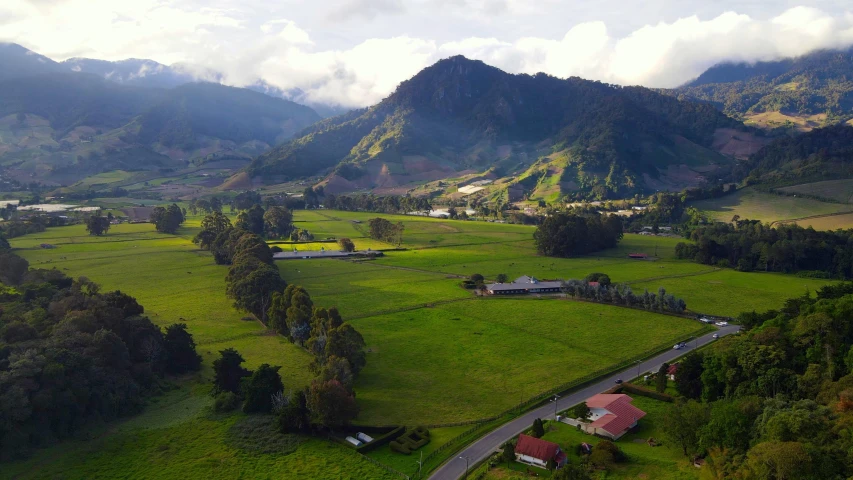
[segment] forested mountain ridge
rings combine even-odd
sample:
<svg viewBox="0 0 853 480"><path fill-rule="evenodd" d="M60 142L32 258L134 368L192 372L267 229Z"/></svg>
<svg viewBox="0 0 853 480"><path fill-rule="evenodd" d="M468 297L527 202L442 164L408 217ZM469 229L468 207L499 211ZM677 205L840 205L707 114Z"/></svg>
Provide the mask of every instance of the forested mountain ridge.
<svg viewBox="0 0 853 480"><path fill-rule="evenodd" d="M8 175L22 180L37 177L44 183L70 183L92 174L113 169L135 170L180 168L214 153L247 160L286 140L295 133L321 119L311 108L250 90L225 86L217 83L188 83L169 89L141 87L109 80L100 75L76 72L16 45L1 45L0 60L9 59L9 65L0 64L0 70L5 71L28 61L33 68L17 71L16 76L0 77L0 163L6 166ZM132 61L131 70L144 61Z"/></svg>
<svg viewBox="0 0 853 480"><path fill-rule="evenodd" d="M747 178L747 183L753 184L760 183L772 186L776 186L824 180L833 180L853 177L853 127L846 125L834 125L824 128L820 128L792 137L785 136L777 139L749 158L747 162L740 164L735 171L735 179Z"/></svg>
<svg viewBox="0 0 853 480"><path fill-rule="evenodd" d="M562 191L598 189L601 195L624 194L656 185L670 168L688 164L706 167L729 164L729 160L711 149L715 132L721 128L744 129L739 123L706 104L680 101L641 87L624 88L576 78L561 79L545 75L512 75L478 61L458 56L439 61L399 85L395 92L374 107L317 124L304 135L256 158L247 171L270 182L337 170L327 181L336 191L400 186L410 182L452 177L462 172L491 171L500 176L522 176L532 166L550 164L545 172ZM700 182L699 177L686 180Z"/></svg>
<svg viewBox="0 0 853 480"><path fill-rule="evenodd" d="M774 127L785 126L785 122L800 123L784 117L799 117L803 119L801 129L832 124L848 120L853 116L853 49L843 50L824 50L816 51L800 57L752 64L742 63L725 63L712 67L690 83L669 92L679 98L708 101L735 118L751 120L762 126ZM771 116L774 112L782 115Z"/></svg>

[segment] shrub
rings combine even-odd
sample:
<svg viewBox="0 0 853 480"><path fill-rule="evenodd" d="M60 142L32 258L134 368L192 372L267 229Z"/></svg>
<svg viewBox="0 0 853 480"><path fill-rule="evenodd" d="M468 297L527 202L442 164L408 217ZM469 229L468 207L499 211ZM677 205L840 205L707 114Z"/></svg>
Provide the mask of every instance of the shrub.
<svg viewBox="0 0 853 480"><path fill-rule="evenodd" d="M430 442L430 435L429 430L424 427L417 427L407 431L406 433L390 443L391 449L399 453L408 454L424 446Z"/></svg>
<svg viewBox="0 0 853 480"><path fill-rule="evenodd" d="M283 251L282 248L276 245L269 248L272 253L279 253Z"/></svg>
<svg viewBox="0 0 853 480"><path fill-rule="evenodd" d="M237 408L240 402L239 397L235 393L228 391L217 394L214 403L214 411L218 413L223 413L232 411Z"/></svg>
<svg viewBox="0 0 853 480"><path fill-rule="evenodd" d="M594 447L594 451L606 451L610 453L612 457L615 462L621 462L626 459L625 454L619 448L616 444L609 440L602 440Z"/></svg>

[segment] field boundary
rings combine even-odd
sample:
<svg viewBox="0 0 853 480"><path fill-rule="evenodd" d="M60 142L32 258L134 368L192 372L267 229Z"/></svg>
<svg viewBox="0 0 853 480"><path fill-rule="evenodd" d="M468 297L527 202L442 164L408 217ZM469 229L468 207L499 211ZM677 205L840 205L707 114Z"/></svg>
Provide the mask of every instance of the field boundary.
<svg viewBox="0 0 853 480"><path fill-rule="evenodd" d="M790 219L783 219L774 221L769 224L772 228L775 225L784 225L790 223L795 223L799 221L821 218L846 215L853 214L853 211L844 211L842 212L838 212L826 214L822 214L803 217Z"/></svg>

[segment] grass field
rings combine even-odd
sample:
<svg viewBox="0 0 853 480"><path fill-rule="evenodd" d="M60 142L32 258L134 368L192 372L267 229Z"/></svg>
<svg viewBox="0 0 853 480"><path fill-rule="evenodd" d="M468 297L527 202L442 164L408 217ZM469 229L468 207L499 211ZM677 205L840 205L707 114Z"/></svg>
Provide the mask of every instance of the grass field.
<svg viewBox="0 0 853 480"><path fill-rule="evenodd" d="M809 183L780 188L778 190L788 193L814 195L829 200L833 200L839 203L853 203L853 179L841 179L837 180L829 180Z"/></svg>
<svg viewBox="0 0 853 480"><path fill-rule="evenodd" d="M355 386L361 411L358 424L439 424L488 417L546 390L695 333L701 327L695 321L617 307L555 299L515 298L479 299L459 286L460 278L478 272L491 279L499 273L554 278L581 278L591 272L607 272L615 282L630 282L635 291L662 286L698 311L732 316L743 310L778 308L785 299L826 283L789 276L719 270L673 258L678 239L626 235L619 247L587 257L560 259L536 256L530 226L382 215L405 224L403 248L374 261L314 260L281 261L277 264L287 282L305 286L318 306L337 306L365 337L369 359ZM190 472L215 478L277 478L292 472L291 478L384 478L348 450L316 440L301 442L297 454L283 456L250 454L228 446L223 439L239 415L225 420L207 417L210 362L223 348L234 347L246 358L249 369L265 362L279 366L286 388L301 388L311 380L310 356L234 309L224 294L226 267L214 265L210 254L190 243L202 217L195 216L175 235L156 234L151 224L118 224L104 237L89 237L82 226L63 227L11 240L12 246L36 268L58 268L71 276L85 275L108 290L119 289L136 297L156 324L187 323L206 362L201 373L182 387L184 397L167 394L168 405L156 406L87 442L71 442L45 451L28 464L16 464L12 470L24 478L48 477L77 478L85 471L104 478L116 476L118 465L126 465L124 476L144 476L143 467L169 468L169 476L185 476ZM329 211L297 211L295 221L319 238L349 236L358 245L388 246L365 238L366 221L377 214ZM351 464L352 470L329 469L327 476L317 474L320 462ZM628 252L645 252L658 258L654 261L627 260ZM458 432L441 429L432 449ZM395 466L413 458L383 460ZM42 243L54 244L56 249L40 249Z"/></svg>
<svg viewBox="0 0 853 480"><path fill-rule="evenodd" d="M760 220L764 222L801 218L809 216L849 211L853 210L850 205L839 203L830 203L806 198L778 195L758 192L751 188L746 188L724 197L694 202L690 205L709 215L713 219L726 222L730 221L734 215L739 215L741 219Z"/></svg>
<svg viewBox="0 0 853 480"><path fill-rule="evenodd" d="M235 444L230 430L248 418L241 413L224 417L212 416L208 407L211 397L190 392L185 387L165 395L139 416L111 425L106 429L91 432L89 440L70 441L43 450L30 460L2 465L0 478L31 479L51 478L56 479L133 478L158 479L200 478L215 479L254 478L261 479L374 479L387 480L400 478L362 458L360 454L341 446L311 437L293 437L287 450L276 451L261 437L254 443Z"/></svg>

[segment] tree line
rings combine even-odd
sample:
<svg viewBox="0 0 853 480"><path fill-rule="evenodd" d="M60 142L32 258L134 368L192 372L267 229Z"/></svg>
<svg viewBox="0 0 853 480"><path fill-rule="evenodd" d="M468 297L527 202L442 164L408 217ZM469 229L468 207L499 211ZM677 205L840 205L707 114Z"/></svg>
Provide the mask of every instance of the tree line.
<svg viewBox="0 0 853 480"><path fill-rule="evenodd" d="M377 196L370 194L361 194L345 196L344 195L338 196L331 194L326 194L323 201L324 208L348 211L361 211L394 214L402 213L421 212L428 215L432 209L432 205L427 197L398 196L391 195L387 196Z"/></svg>
<svg viewBox="0 0 853 480"><path fill-rule="evenodd" d="M635 294L629 285L623 284L609 284L609 276L607 284L599 281L597 285L591 285L589 280L578 280L574 279L563 282L562 291L573 298L578 298L603 303L608 303L630 307L641 308L652 311L670 312L680 314L686 310L686 302L682 299L667 293L663 287L659 288L657 293L650 293L647 288L640 294Z"/></svg>
<svg viewBox="0 0 853 480"><path fill-rule="evenodd" d="M805 271L818 272L834 278L853 278L853 230L819 231L794 225L769 226L758 221L736 219L733 223L719 223L696 227L689 236L694 243L680 243L675 247L678 258L689 259L699 263L737 268L742 271L768 271L789 273Z"/></svg>
<svg viewBox="0 0 853 480"><path fill-rule="evenodd" d="M676 374L676 389L687 401L677 403L667 415L664 429L686 457L704 456L709 478L774 479L842 479L853 475L853 439L848 432L853 420L853 284L823 287L815 296L808 294L788 300L781 309L761 313L751 312L740 315L740 320L749 332L728 338L703 353L693 352L680 362Z"/></svg>
<svg viewBox="0 0 853 480"><path fill-rule="evenodd" d="M404 229L404 225L400 222L394 223L386 219L377 217L369 220L368 225L369 230L368 234L370 238L398 246L402 244L402 240Z"/></svg>
<svg viewBox="0 0 853 480"><path fill-rule="evenodd" d="M366 363L365 340L350 324L343 321L337 309L315 306L307 291L300 286L286 284L273 264L272 252L260 236L231 225L227 217L215 211L203 219L201 231L195 239L199 246L212 252L216 263L230 265L226 280L226 294L234 300L235 307L251 313L269 328L307 350L313 357L311 368L317 377L305 391L284 392L278 372L279 367L263 365L253 373L241 368L242 358L236 351L222 351L214 367L217 373L214 391L220 404L234 406L242 400L244 412L260 411L277 413L283 431L307 431L321 426L330 427L345 424L358 413L353 386L355 377Z"/></svg>
<svg viewBox="0 0 853 480"><path fill-rule="evenodd" d="M30 269L26 260L6 250L7 243L0 240L0 326L0 459L7 460L25 455L30 449L43 446L71 436L89 424L112 419L141 411L148 397L161 393L165 385L163 376L199 370L201 362L191 335L184 324L172 324L163 331L144 315L144 308L132 297L119 291L101 293L99 286L83 277L74 280L57 270Z"/></svg>
<svg viewBox="0 0 853 480"><path fill-rule="evenodd" d="M548 217L538 226L533 235L538 253L549 256L568 257L586 254L616 246L623 236L622 220L617 216L593 214L581 215L562 213L557 213Z"/></svg>

